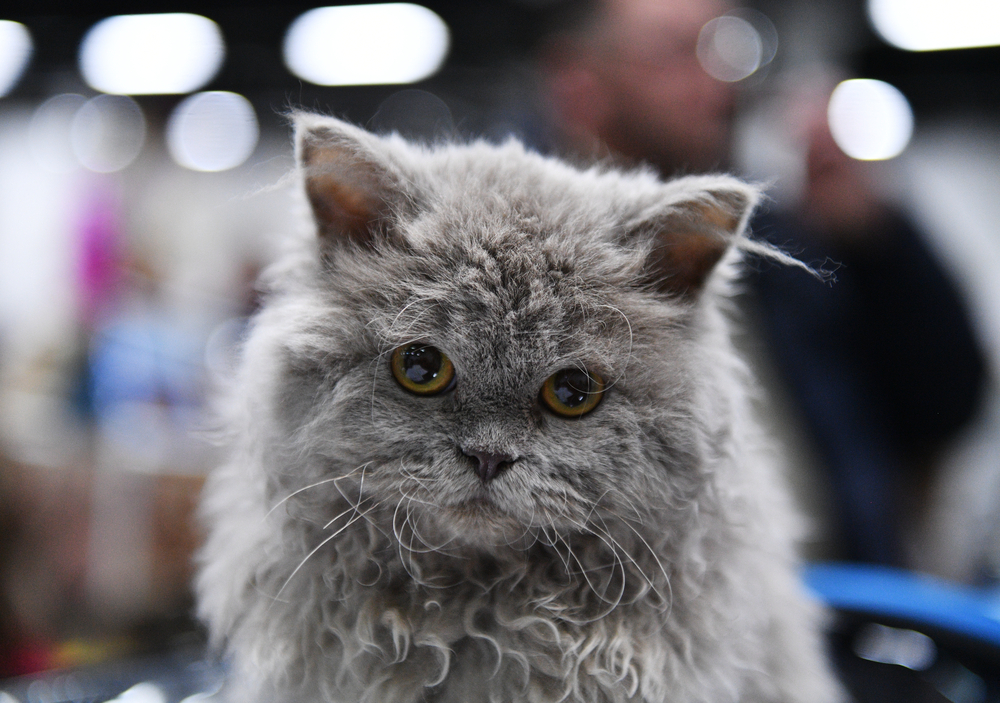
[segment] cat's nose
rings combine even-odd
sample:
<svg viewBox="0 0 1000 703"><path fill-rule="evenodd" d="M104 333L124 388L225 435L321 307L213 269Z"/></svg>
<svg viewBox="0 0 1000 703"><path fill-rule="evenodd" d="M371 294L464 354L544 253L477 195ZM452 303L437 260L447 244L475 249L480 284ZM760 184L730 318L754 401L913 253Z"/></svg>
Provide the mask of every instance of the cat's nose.
<svg viewBox="0 0 1000 703"><path fill-rule="evenodd" d="M473 459L474 469L481 480L485 484L491 481L502 471L511 465L518 458L505 453L497 453L475 449L467 449L463 448L462 452L471 459Z"/></svg>

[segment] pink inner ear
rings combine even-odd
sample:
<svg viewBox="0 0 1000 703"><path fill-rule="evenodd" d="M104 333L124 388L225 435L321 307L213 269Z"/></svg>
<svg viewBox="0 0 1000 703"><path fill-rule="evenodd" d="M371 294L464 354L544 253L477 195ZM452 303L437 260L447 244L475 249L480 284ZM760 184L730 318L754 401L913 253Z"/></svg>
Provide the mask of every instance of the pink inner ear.
<svg viewBox="0 0 1000 703"><path fill-rule="evenodd" d="M658 287L661 291L693 297L703 286L708 276L724 254L729 245L721 235L708 231L676 231L662 232L657 238L657 242L650 254L647 264L656 277Z"/></svg>
<svg viewBox="0 0 1000 703"><path fill-rule="evenodd" d="M704 192L708 199L696 199L676 204L655 224L654 245L646 264L658 287L662 292L689 297L696 296L737 235L745 213L751 204L744 193L723 190Z"/></svg>
<svg viewBox="0 0 1000 703"><path fill-rule="evenodd" d="M693 217L718 230L731 234L735 234L746 206L745 202L737 203L729 203L722 205L699 204L692 207L692 213Z"/></svg>
<svg viewBox="0 0 1000 703"><path fill-rule="evenodd" d="M307 183L307 193L319 227L320 235L327 238L344 237L367 244L373 233L373 227L379 219L381 203L370 190L359 187L359 183L330 175L310 177Z"/></svg>
<svg viewBox="0 0 1000 703"><path fill-rule="evenodd" d="M386 198L389 191L384 182L384 169L360 152L360 146L336 140L319 142L308 139L303 143L302 160L306 177L306 191L317 222L320 237L328 241L347 240L369 246L389 208Z"/></svg>

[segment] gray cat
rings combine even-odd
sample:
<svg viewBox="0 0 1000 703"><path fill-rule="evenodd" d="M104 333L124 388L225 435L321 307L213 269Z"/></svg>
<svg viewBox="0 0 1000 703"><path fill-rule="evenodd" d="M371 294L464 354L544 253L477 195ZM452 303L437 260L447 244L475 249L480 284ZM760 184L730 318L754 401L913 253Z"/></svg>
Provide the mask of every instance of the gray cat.
<svg viewBox="0 0 1000 703"><path fill-rule="evenodd" d="M201 615L235 660L231 700L266 702L705 702L768 701L823 703L840 698L820 651L819 610L801 594L791 542L797 527L766 444L748 415L748 374L730 346L724 309L742 251L782 256L742 236L758 190L727 176L688 177L665 183L647 171L581 170L527 151L516 142L425 147L376 136L331 118L303 114L296 117L299 168L315 226L269 274L267 303L254 321L227 410L230 457L207 484L203 509L209 528L197 585Z"/></svg>

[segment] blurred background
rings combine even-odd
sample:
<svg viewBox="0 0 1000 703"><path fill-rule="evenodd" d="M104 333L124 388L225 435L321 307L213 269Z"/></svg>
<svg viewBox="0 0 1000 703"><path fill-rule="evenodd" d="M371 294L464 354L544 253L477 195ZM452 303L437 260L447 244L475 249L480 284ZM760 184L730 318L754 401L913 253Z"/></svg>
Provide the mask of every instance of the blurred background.
<svg viewBox="0 0 1000 703"><path fill-rule="evenodd" d="M551 0L451 0L344 7L288 2L24 2L0 10L0 678L199 645L201 636L191 617L191 557L200 537L193 513L202 479L217 457L203 435L213 379L225 374L256 296L253 283L289 231L301 229L302 206L288 187L293 166L287 115L293 107L322 111L377 130L424 140L517 137L544 152L648 162L667 175L721 168L767 184L770 197L754 231L839 279L827 285L751 262L740 342L768 387L760 412L791 451L791 477L813 523L804 547L812 559L849 559L899 566L979 587L1000 578L1000 400L994 381L1000 362L1000 17L998 3L871 0L763 0L735 5L696 0L609 0L604 4ZM74 695L35 688L33 701L75 700Z"/></svg>

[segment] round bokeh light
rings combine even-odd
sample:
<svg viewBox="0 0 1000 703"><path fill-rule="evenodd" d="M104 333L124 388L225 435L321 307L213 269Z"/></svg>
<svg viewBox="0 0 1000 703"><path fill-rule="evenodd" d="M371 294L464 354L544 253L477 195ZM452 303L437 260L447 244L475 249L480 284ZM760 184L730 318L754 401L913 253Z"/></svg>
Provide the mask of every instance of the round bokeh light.
<svg viewBox="0 0 1000 703"><path fill-rule="evenodd" d="M828 106L828 117L831 133L836 143L847 155L860 160L883 160L893 158L902 152L909 143L913 129L913 113L907 100L899 90L886 82L870 79L852 79L840 83L831 94Z"/></svg>
<svg viewBox="0 0 1000 703"><path fill-rule="evenodd" d="M174 160L179 164L192 170L213 172L231 169L245 162L256 146L259 136L259 127L255 112L249 101L241 95L232 92L212 91L192 95L180 103L171 114L167 127L167 147Z"/></svg>

